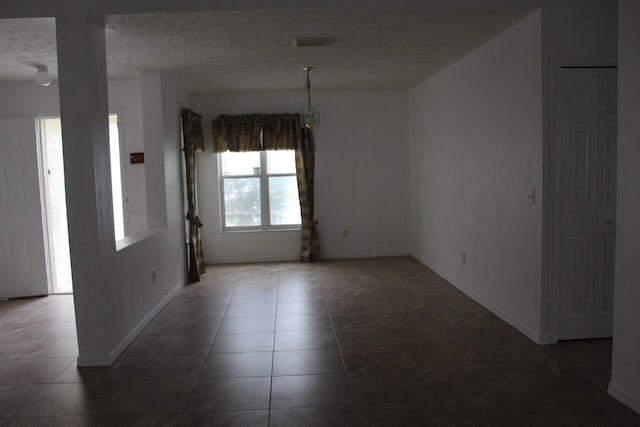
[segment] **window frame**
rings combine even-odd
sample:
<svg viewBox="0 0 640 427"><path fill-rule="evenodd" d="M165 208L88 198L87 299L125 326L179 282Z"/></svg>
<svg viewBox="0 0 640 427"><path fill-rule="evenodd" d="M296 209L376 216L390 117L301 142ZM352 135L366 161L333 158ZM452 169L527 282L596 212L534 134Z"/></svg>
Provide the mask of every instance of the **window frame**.
<svg viewBox="0 0 640 427"><path fill-rule="evenodd" d="M301 224L281 224L275 225L271 224L271 216L269 196L269 178L278 177L288 177L293 176L296 180L296 189L297 187L297 176L296 172L290 173L275 173L269 174L268 169L268 152L278 150L261 150L253 152L259 153L260 159L260 174L235 175L225 176L223 173L222 158L224 154L228 152L217 153L218 176L219 186L219 194L220 218L221 232L225 233L244 232L296 231L301 230ZM261 225L255 226L227 226L225 221L226 217L226 211L224 189L224 182L228 179L242 179L244 178L259 178L260 188L260 215ZM296 151L294 150L281 150L284 151Z"/></svg>

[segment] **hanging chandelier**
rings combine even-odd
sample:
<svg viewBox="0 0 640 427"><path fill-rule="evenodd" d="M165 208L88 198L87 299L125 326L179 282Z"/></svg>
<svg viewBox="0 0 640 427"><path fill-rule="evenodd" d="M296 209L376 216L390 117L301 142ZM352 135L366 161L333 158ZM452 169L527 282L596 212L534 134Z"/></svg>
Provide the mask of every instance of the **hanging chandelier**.
<svg viewBox="0 0 640 427"><path fill-rule="evenodd" d="M318 108L311 105L311 89L310 72L315 67L307 66L302 68L306 73L306 82L305 86L307 93L307 107L304 113L304 126L312 130L314 126L318 124Z"/></svg>

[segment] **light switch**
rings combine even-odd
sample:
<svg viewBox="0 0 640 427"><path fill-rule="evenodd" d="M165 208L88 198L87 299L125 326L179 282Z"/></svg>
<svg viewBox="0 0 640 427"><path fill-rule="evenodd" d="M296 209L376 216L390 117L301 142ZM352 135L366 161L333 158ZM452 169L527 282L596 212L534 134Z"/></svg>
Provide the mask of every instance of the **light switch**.
<svg viewBox="0 0 640 427"><path fill-rule="evenodd" d="M529 187L527 190L527 198L528 204L532 204L531 205L535 204L535 187Z"/></svg>

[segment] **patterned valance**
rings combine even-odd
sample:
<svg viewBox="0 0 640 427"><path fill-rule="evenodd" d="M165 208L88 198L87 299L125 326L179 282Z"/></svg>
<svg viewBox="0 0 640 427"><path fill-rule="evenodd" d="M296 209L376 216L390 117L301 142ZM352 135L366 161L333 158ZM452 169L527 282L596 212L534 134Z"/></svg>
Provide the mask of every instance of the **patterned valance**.
<svg viewBox="0 0 640 427"><path fill-rule="evenodd" d="M214 152L237 151L286 150L306 149L315 150L314 145L303 147L309 144L309 139L304 137L304 129L300 125L300 114L277 114L221 115L213 120L213 130Z"/></svg>

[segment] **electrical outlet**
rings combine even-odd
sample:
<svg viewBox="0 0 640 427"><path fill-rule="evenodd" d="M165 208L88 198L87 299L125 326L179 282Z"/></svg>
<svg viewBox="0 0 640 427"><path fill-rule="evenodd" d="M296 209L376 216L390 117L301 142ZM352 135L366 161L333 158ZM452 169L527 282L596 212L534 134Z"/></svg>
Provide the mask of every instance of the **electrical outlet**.
<svg viewBox="0 0 640 427"><path fill-rule="evenodd" d="M534 205L536 201L535 188L536 187L529 187L527 190L527 200L528 204L533 205Z"/></svg>
<svg viewBox="0 0 640 427"><path fill-rule="evenodd" d="M342 237L344 238L348 238L349 236L349 230L347 229L343 229L342 232Z"/></svg>
<svg viewBox="0 0 640 427"><path fill-rule="evenodd" d="M155 283L156 281L156 276L157 272L156 268L153 268L152 271L152 282Z"/></svg>

